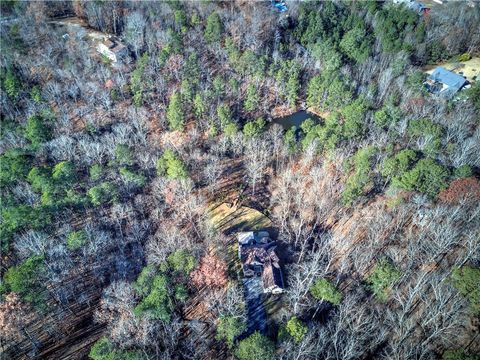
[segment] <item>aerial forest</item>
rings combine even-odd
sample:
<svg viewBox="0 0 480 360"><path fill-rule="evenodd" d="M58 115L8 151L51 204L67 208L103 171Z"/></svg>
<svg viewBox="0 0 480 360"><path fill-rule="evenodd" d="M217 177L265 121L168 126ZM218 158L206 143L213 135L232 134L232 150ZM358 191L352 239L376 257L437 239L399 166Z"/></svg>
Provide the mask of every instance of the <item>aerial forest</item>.
<svg viewBox="0 0 480 360"><path fill-rule="evenodd" d="M247 1L161 1L77 0L37 1L1 0L0 5L0 359L190 360L356 360L371 359L480 360L480 3L474 1L414 0Z"/></svg>

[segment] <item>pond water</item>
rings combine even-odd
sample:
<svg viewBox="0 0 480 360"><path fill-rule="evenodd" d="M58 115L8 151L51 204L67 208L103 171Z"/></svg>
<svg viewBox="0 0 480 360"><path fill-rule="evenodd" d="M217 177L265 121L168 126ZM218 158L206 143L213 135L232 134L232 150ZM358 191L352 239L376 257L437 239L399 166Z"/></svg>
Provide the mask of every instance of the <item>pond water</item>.
<svg viewBox="0 0 480 360"><path fill-rule="evenodd" d="M280 124L284 129L288 129L294 126L298 128L303 122L304 121L309 118L313 119L315 122L319 122L319 117L315 115L304 110L301 110L290 115L283 117L272 119L272 123Z"/></svg>

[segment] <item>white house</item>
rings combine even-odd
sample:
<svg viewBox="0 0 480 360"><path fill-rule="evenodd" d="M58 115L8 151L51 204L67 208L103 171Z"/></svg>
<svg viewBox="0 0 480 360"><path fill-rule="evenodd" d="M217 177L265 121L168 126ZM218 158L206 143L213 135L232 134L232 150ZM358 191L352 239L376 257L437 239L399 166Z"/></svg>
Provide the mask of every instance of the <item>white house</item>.
<svg viewBox="0 0 480 360"><path fill-rule="evenodd" d="M125 58L128 54L128 48L118 40L112 37L110 37L97 45L97 51L101 54L105 56L113 62L118 62Z"/></svg>

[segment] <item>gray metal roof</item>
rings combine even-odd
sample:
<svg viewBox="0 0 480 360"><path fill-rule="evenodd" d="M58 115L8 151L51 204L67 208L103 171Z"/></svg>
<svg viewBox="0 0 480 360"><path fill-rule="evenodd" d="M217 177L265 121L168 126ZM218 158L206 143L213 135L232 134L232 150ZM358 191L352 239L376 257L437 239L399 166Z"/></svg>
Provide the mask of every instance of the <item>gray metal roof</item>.
<svg viewBox="0 0 480 360"><path fill-rule="evenodd" d="M430 80L441 83L447 86L440 91L440 93L447 93L452 95L460 90L465 84L467 82L465 78L460 75L456 74L441 67L437 67L434 71L428 78Z"/></svg>

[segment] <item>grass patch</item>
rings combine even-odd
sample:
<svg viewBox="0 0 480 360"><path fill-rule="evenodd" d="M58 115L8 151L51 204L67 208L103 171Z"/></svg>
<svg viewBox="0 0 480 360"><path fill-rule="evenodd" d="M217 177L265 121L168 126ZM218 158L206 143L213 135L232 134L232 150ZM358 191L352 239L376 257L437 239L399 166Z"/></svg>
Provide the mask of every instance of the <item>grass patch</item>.
<svg viewBox="0 0 480 360"><path fill-rule="evenodd" d="M219 205L217 204L210 206L209 211L211 221L214 227L217 231L221 231L227 234L240 231L263 230L272 228L272 223L269 218L259 211L245 206L237 207L231 207L226 202Z"/></svg>

